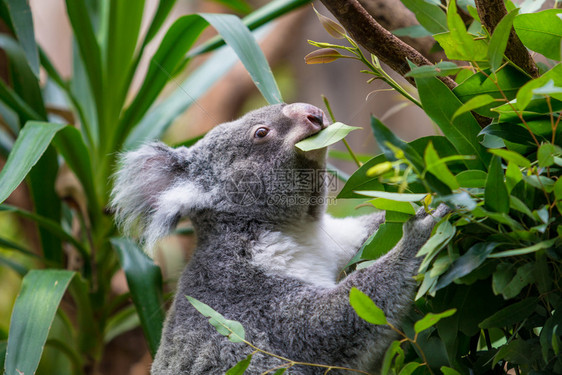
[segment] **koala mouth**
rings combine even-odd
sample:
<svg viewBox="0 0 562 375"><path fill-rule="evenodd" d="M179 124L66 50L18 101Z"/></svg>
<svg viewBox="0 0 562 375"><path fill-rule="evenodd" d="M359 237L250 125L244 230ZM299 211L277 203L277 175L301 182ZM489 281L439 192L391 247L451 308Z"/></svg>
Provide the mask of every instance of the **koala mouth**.
<svg viewBox="0 0 562 375"><path fill-rule="evenodd" d="M303 140L311 137L317 134L324 129L329 126L324 117L322 112L318 113L308 114L305 121L307 123L307 127L309 131L296 142L297 143Z"/></svg>

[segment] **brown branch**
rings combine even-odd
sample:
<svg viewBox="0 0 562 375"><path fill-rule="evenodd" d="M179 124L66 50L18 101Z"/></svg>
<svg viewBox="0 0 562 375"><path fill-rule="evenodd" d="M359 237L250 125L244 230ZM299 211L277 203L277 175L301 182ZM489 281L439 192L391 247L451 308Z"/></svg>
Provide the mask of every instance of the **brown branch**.
<svg viewBox="0 0 562 375"><path fill-rule="evenodd" d="M417 65L432 65L432 63L416 50L402 41L380 25L361 5L357 0L322 0L322 2L327 8L338 20L354 40L376 56L392 69L403 76L410 71L407 60ZM456 84L450 77L438 77L451 89L456 88ZM415 84L413 78L407 77L410 83Z"/></svg>
<svg viewBox="0 0 562 375"><path fill-rule="evenodd" d="M511 61L535 78L539 76L539 72L535 63L531 56L512 28L506 49L505 54ZM503 17L507 14L507 10L503 1L504 0L475 0L476 7L483 26L487 29L490 35L492 35L497 25Z"/></svg>

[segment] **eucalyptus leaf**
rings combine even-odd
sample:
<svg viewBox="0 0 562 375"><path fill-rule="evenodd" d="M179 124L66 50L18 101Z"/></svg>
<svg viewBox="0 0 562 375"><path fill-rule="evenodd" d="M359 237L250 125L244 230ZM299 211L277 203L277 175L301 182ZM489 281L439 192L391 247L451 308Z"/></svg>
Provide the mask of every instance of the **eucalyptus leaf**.
<svg viewBox="0 0 562 375"><path fill-rule="evenodd" d="M521 14L514 18L513 25L519 37L526 47L547 57L554 60L559 60L561 56L562 24L562 20L558 16L562 11L559 9L549 9L537 13Z"/></svg>
<svg viewBox="0 0 562 375"><path fill-rule="evenodd" d="M480 323L479 327L483 329L488 329L496 327L498 328L507 327L520 322L532 314L537 306L537 298L528 298L510 305L492 315Z"/></svg>
<svg viewBox="0 0 562 375"><path fill-rule="evenodd" d="M350 291L349 299L351 305L356 312L359 317L372 324L379 325L383 325L387 324L386 317L382 309L377 306L370 297L358 289L353 286Z"/></svg>
<svg viewBox="0 0 562 375"><path fill-rule="evenodd" d="M411 0L402 0L402 3L411 11L415 14L418 21L425 29L434 34L448 31L447 23L447 19L445 14L441 8L435 4L431 4L425 1Z"/></svg>
<svg viewBox="0 0 562 375"><path fill-rule="evenodd" d="M485 205L489 210L500 213L507 213L509 210L509 196L504 179L504 175L499 156L494 156L490 164L488 171L488 176L486 181L485 200Z"/></svg>
<svg viewBox="0 0 562 375"><path fill-rule="evenodd" d="M457 310L454 308L443 312L435 314L436 313L429 313L425 315L422 319L417 321L414 325L414 329L417 334L437 324L441 319L449 317L456 313Z"/></svg>
<svg viewBox="0 0 562 375"><path fill-rule="evenodd" d="M301 150L306 152L309 151L324 148L341 140L347 136L353 130L361 129L363 128L349 126L340 122L336 122L322 130L316 134L305 139L297 143L295 146Z"/></svg>
<svg viewBox="0 0 562 375"><path fill-rule="evenodd" d="M514 9L504 16L496 26L490 41L488 52L488 58L491 70L494 72L498 70L502 63L503 56L506 48L512 27L514 17L518 15L519 9Z"/></svg>
<svg viewBox="0 0 562 375"><path fill-rule="evenodd" d="M225 319L226 318L206 304L189 296L185 296L188 300L199 313L209 318L209 323L215 327L219 333L227 337L230 341L235 343L240 342L244 342L245 338L245 331L243 327L239 322Z"/></svg>

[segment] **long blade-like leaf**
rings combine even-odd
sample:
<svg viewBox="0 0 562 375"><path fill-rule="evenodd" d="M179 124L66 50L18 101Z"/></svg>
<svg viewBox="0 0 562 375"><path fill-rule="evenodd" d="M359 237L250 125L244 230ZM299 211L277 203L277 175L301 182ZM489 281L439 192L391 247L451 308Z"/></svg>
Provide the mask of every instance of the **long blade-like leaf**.
<svg viewBox="0 0 562 375"><path fill-rule="evenodd" d="M162 277L160 269L132 240L125 238L112 238L111 242L118 254L122 268L124 269L132 298L138 312L143 330L148 342L153 357L158 348L160 340L164 318L162 287Z"/></svg>
<svg viewBox="0 0 562 375"><path fill-rule="evenodd" d="M0 204L4 201L23 180L45 151L53 138L58 131L66 125L31 121L26 124L20 133L15 143L3 169L0 172Z"/></svg>
<svg viewBox="0 0 562 375"><path fill-rule="evenodd" d="M50 269L47 270L32 270L24 277L20 291L15 303L12 313L5 365L5 370L7 375L28 374L35 374L53 319L62 297L75 273L70 271Z"/></svg>
<svg viewBox="0 0 562 375"><path fill-rule="evenodd" d="M35 39L33 22L31 10L28 1L14 0L6 0L6 5L9 10L10 16L15 33L25 52L29 66L36 77L39 78L39 60L37 46Z"/></svg>

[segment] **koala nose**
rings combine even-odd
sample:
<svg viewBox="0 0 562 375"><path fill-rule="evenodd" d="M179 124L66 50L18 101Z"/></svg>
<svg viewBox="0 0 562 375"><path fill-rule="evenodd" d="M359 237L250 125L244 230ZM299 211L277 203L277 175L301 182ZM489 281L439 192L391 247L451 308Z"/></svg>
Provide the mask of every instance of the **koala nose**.
<svg viewBox="0 0 562 375"><path fill-rule="evenodd" d="M312 105L304 103L293 103L285 106L282 111L284 115L293 120L297 122L310 127L317 131L318 131L328 126L325 116L322 110Z"/></svg>

